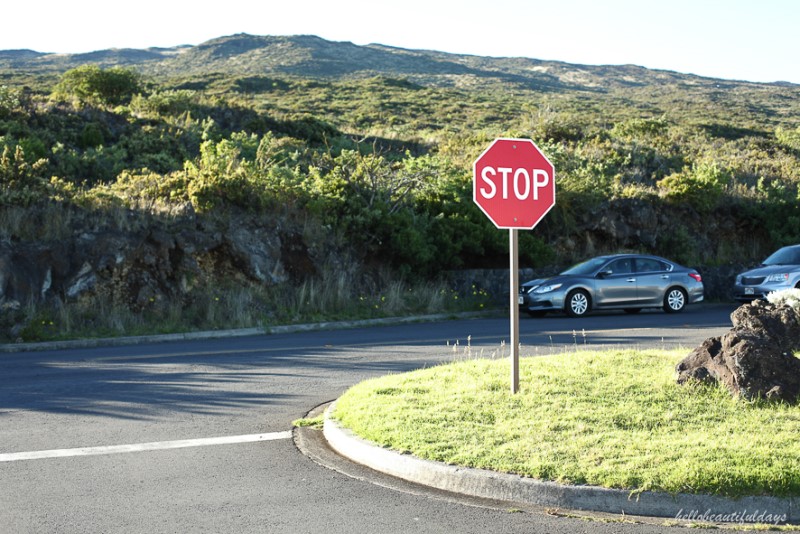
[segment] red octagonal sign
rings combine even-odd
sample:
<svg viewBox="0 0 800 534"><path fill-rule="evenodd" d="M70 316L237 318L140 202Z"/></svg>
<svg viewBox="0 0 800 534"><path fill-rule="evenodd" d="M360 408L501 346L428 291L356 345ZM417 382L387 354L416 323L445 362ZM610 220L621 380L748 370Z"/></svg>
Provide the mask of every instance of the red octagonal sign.
<svg viewBox="0 0 800 534"><path fill-rule="evenodd" d="M519 229L533 229L555 204L555 174L553 165L531 139L520 139L498 138L474 162L473 200L498 228Z"/></svg>

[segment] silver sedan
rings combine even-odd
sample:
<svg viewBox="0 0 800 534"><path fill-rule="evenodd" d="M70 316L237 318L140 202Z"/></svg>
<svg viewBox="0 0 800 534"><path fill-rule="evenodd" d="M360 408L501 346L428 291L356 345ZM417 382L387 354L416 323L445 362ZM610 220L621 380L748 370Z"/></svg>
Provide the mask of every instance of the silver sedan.
<svg viewBox="0 0 800 534"><path fill-rule="evenodd" d="M657 256L630 254L618 254L597 257L579 264L554 277L529 281L520 286L519 308L533 316L542 316L548 312L563 311L573 317L580 317L594 310L620 309L633 314L647 308L660 308L669 313L681 312L686 305L702 301L704 297L702 278L697 271Z"/></svg>

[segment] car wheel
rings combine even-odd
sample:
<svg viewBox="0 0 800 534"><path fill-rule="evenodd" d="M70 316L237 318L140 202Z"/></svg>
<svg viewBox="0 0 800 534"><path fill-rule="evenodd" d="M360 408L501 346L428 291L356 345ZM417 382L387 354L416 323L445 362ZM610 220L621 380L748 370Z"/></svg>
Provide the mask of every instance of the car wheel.
<svg viewBox="0 0 800 534"><path fill-rule="evenodd" d="M568 294L566 302L566 313L571 317L581 317L587 314L591 308L591 300L589 295L586 291L578 289L573 291Z"/></svg>
<svg viewBox="0 0 800 534"><path fill-rule="evenodd" d="M685 308L687 300L686 292L682 289L677 287L673 287L668 290L665 296L663 306L664 311L671 313L676 313L680 312Z"/></svg>

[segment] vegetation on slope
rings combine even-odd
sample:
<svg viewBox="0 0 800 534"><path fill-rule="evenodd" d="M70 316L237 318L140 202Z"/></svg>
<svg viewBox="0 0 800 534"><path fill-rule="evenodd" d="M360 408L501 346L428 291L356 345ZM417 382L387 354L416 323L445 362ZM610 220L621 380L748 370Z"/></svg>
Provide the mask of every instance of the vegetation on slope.
<svg viewBox="0 0 800 534"><path fill-rule="evenodd" d="M506 265L506 241L471 202L471 163L495 136L531 137L556 165L558 206L536 230L522 234L521 263L527 266L570 263L589 252L632 247L700 265L755 261L775 246L800 241L800 209L797 202L800 177L800 90L796 86L720 81L627 67L587 68L522 60L456 57L373 46L366 51L350 45L347 57L338 57L340 70L313 77L293 75L274 53L239 35L238 57L246 52L250 66L240 72L218 73L182 67L193 56L230 58L235 39L223 39L189 51L149 54L143 63L102 67L90 62L54 73L54 66L0 70L0 231L6 240L64 239L66 230L47 226L63 219L48 216L42 225L30 225L13 213L42 208L108 213L111 207L148 217L190 213L212 219L240 212L299 221L319 240L353 252L362 266L387 268L404 279L428 281L444 270ZM624 206L647 206L658 219L658 233L621 240L617 229L601 221ZM293 64L312 70L337 59L323 41L307 38L292 43L314 48L291 56ZM377 58L408 56L404 76L374 75L382 68ZM346 62L359 59L360 71Z"/></svg>

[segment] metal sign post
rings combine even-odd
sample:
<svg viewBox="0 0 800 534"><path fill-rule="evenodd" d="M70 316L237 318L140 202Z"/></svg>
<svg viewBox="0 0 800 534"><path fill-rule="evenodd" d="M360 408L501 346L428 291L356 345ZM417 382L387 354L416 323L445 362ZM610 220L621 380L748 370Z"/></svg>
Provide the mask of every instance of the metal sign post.
<svg viewBox="0 0 800 534"><path fill-rule="evenodd" d="M519 391L519 339L520 335L519 328L519 306L518 302L519 284L518 253L518 229L509 229L510 280L510 334L511 356L511 391L513 395Z"/></svg>

